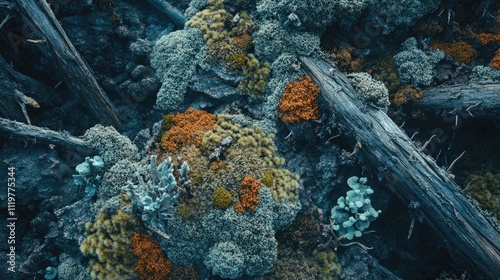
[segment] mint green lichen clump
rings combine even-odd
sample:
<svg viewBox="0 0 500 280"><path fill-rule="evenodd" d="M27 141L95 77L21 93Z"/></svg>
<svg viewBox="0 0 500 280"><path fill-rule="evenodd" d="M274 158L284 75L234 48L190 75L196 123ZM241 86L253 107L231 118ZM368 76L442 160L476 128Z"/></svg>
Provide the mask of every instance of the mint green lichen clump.
<svg viewBox="0 0 500 280"><path fill-rule="evenodd" d="M367 178L360 178L353 176L348 179L347 182L351 190L347 192L345 197L340 197L337 201L337 205L332 208L331 219L334 223L333 229L337 232L339 236L345 236L346 239L351 240L355 237L359 237L362 236L363 231L369 227L370 223L376 219L381 211L373 208L369 197L374 191L369 186L365 185L367 181Z"/></svg>

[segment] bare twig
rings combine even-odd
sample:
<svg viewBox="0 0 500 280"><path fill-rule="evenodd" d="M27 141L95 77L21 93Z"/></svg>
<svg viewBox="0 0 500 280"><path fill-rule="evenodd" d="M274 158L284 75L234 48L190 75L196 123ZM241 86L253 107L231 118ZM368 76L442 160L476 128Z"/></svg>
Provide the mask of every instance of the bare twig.
<svg viewBox="0 0 500 280"><path fill-rule="evenodd" d="M466 151L463 151L450 165L446 171L449 172L450 172L450 171L456 162L464 155Z"/></svg>

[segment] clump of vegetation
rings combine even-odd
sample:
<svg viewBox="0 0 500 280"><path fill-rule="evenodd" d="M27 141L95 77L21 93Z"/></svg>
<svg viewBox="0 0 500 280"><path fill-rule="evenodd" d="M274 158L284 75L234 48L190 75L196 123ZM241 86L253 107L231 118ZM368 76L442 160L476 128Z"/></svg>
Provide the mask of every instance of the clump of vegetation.
<svg viewBox="0 0 500 280"><path fill-rule="evenodd" d="M141 234L136 232L131 240L132 253L139 258L134 267L138 274L141 280L158 280L169 279L170 273L172 269L172 264L170 260L166 258L161 250L158 242L150 236L146 234Z"/></svg>
<svg viewBox="0 0 500 280"><path fill-rule="evenodd" d="M279 116L284 122L293 123L304 121L314 120L319 118L319 110L317 100L320 90L314 83L310 77L306 75L305 77L301 78L297 81L287 83L285 91L280 100L278 109L279 113Z"/></svg>
<svg viewBox="0 0 500 280"><path fill-rule="evenodd" d="M240 93L256 97L261 97L264 93L266 81L270 71L268 63L261 63L250 51L253 44L251 36L251 33L257 29L249 15L246 11L242 11L234 15L228 12L224 6L223 0L209 0L209 6L192 17L186 24L190 26L199 28L203 32L203 37L207 44L207 54L210 61L216 63L220 63L227 72L242 75L246 78L239 83L238 89Z"/></svg>
<svg viewBox="0 0 500 280"><path fill-rule="evenodd" d="M409 103L412 104L417 104L419 100L423 97L424 93L422 90L416 88L411 85L407 85L401 89L394 95L392 100L394 105L398 107L402 106Z"/></svg>
<svg viewBox="0 0 500 280"><path fill-rule="evenodd" d="M131 239L134 227L138 225L138 221L132 212L127 210L131 209L131 202L124 194L121 198L123 203L117 208L115 213L108 213L107 208L102 208L96 218L94 223L86 223L86 238L81 245L80 249L83 254L89 256L90 260L88 270L93 279L135 279L137 275L134 269L135 258L132 253L131 246Z"/></svg>
<svg viewBox="0 0 500 280"><path fill-rule="evenodd" d="M196 110L189 108L185 113L178 113L170 117L171 115L165 116L162 123L162 129L165 128L165 132L162 137L161 143L164 150L173 151L181 147L187 146L189 143L193 143L197 145L201 144L201 140L204 132L213 128L215 124L215 117L214 115L202 110ZM170 128L167 131L166 128Z"/></svg>
<svg viewBox="0 0 500 280"><path fill-rule="evenodd" d="M475 49L469 44L463 41L453 43L441 42L434 42L429 45L429 48L434 49L439 49L445 53L451 56L458 62L467 64L471 64L477 57L477 53Z"/></svg>
<svg viewBox="0 0 500 280"><path fill-rule="evenodd" d="M219 187L214 190L212 194L213 198L213 205L217 208L223 210L227 208L232 204L233 200L233 198L230 192L226 189L222 187Z"/></svg>
<svg viewBox="0 0 500 280"><path fill-rule="evenodd" d="M472 176L470 181L467 186L464 190L465 194L476 200L480 204L481 208L487 211L494 217L498 220L500 220L500 173L497 174L487 173L482 176L478 176L476 175Z"/></svg>

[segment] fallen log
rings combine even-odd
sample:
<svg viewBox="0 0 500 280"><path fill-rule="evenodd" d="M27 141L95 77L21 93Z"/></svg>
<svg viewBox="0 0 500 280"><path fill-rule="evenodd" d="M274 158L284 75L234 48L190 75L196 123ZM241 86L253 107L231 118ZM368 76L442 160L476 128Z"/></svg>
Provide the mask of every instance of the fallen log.
<svg viewBox="0 0 500 280"><path fill-rule="evenodd" d="M387 184L398 187L394 191L405 203L418 202L426 221L446 243L453 258L466 267L475 270L477 274L487 279L496 279L500 273L500 235L496 228L463 196L458 185L450 178L450 174L439 166L429 157L421 153L409 138L382 110L365 106L357 98L356 92L344 75L334 67L322 60L305 57L300 58L305 70L321 90L321 94L331 108L356 134L357 141L361 144L360 150L368 161L376 167L377 172L385 178Z"/></svg>
<svg viewBox="0 0 500 280"><path fill-rule="evenodd" d="M100 123L108 124L112 124L116 126L120 126L120 121L111 102L106 95L97 82L89 67L72 44L51 10L45 0L15 0L16 3L23 20L34 34L37 40L32 40L32 42L43 45L47 45L50 52L45 52L42 48L42 53L47 56L59 66L61 76L71 92L76 95L80 95L86 107L90 110Z"/></svg>
<svg viewBox="0 0 500 280"><path fill-rule="evenodd" d="M31 140L43 142L51 144L59 145L68 149L81 153L85 155L96 154L96 151L92 148L82 139L72 136L67 133L50 130L2 118L0 118L0 134L9 137L15 136L17 140Z"/></svg>
<svg viewBox="0 0 500 280"><path fill-rule="evenodd" d="M438 111L447 110L456 110L455 114L466 114L475 117L490 119L500 119L500 83L485 83L483 84L471 84L457 85L442 87L431 88L424 91L424 95L420 100L416 106L420 109L427 110L434 110Z"/></svg>
<svg viewBox="0 0 500 280"><path fill-rule="evenodd" d="M182 13L176 8L166 1L164 0L149 0L149 3L163 13L177 26L181 28L183 28L185 24L186 21Z"/></svg>

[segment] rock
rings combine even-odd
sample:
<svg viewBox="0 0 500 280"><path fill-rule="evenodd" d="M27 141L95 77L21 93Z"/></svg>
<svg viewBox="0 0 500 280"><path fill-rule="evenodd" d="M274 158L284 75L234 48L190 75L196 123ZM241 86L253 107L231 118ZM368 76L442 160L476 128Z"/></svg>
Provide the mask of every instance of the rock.
<svg viewBox="0 0 500 280"><path fill-rule="evenodd" d="M139 65L134 68L134 69L131 73L131 77L135 80L137 80L143 77L146 73L147 72L147 68L143 65Z"/></svg>
<svg viewBox="0 0 500 280"><path fill-rule="evenodd" d="M32 146L28 148L20 148L15 145L18 143L7 143L0 153L3 159L0 163L1 170L7 171L9 167L15 167L15 172L13 176L15 180L16 207L26 206L37 203L61 192L60 188L63 186L63 178L68 172L72 172L67 163L61 160L58 156L56 151L44 145ZM7 208L7 190L0 193L0 208ZM8 175L4 173L0 181L2 186L6 187Z"/></svg>
<svg viewBox="0 0 500 280"><path fill-rule="evenodd" d="M201 92L213 98L227 102L233 101L239 99L240 95L237 89L233 86L229 85L222 79L212 71L208 72L201 70L194 76L189 85L190 88L195 91Z"/></svg>

